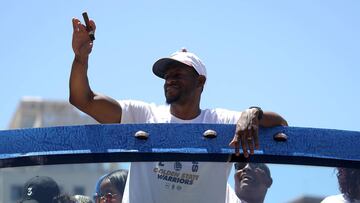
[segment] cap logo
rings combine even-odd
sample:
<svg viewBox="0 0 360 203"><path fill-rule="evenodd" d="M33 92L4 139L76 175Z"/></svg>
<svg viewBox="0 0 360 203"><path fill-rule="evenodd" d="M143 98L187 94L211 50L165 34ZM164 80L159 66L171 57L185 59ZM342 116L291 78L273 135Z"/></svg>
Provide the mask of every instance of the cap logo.
<svg viewBox="0 0 360 203"><path fill-rule="evenodd" d="M32 191L32 187L28 187L30 188L27 188L27 195L30 196L31 196L33 192Z"/></svg>

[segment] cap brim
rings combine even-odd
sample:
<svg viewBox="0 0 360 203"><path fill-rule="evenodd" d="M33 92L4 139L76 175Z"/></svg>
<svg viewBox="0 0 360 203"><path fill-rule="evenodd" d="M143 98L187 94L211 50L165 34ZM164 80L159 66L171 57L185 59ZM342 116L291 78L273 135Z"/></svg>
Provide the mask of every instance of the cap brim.
<svg viewBox="0 0 360 203"><path fill-rule="evenodd" d="M171 58L162 58L155 62L152 69L154 74L159 77L162 78L164 78L165 73L167 69L168 68L170 63L175 62L173 61L177 62L182 63L178 61Z"/></svg>

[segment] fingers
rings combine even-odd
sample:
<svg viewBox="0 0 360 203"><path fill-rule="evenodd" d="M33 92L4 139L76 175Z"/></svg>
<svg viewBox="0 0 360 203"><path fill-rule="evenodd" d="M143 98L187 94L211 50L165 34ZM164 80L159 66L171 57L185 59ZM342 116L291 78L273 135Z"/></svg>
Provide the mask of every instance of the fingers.
<svg viewBox="0 0 360 203"><path fill-rule="evenodd" d="M236 156L239 156L240 152L239 154L239 147L238 136L239 135L235 134L233 140L229 143L229 147L230 146L235 148L235 152Z"/></svg>
<svg viewBox="0 0 360 203"><path fill-rule="evenodd" d="M233 140L229 143L229 147L230 146L235 148L235 155L238 156L240 155L239 149L240 147L240 143L243 150L243 153L246 159L249 155L247 149L247 137L245 131L239 135L240 133L238 130L237 132L234 136Z"/></svg>
<svg viewBox="0 0 360 203"><path fill-rule="evenodd" d="M254 137L253 135L255 146L256 149L259 149L259 135L258 137L259 133L259 127L257 126L253 126L253 133Z"/></svg>
<svg viewBox="0 0 360 203"><path fill-rule="evenodd" d="M247 143L250 150L250 154L254 154L254 150L255 134L255 127L254 125L250 125L248 128L248 134L246 138L247 138Z"/></svg>
<svg viewBox="0 0 360 203"><path fill-rule="evenodd" d="M239 144L238 140L235 144L235 155L238 156L240 155L239 147L240 149Z"/></svg>
<svg viewBox="0 0 360 203"><path fill-rule="evenodd" d="M86 27L85 25L81 24L80 20L77 24L80 32L87 32Z"/></svg>
<svg viewBox="0 0 360 203"><path fill-rule="evenodd" d="M79 19L75 18L72 19L73 28L74 32L86 31L86 29L85 25L81 24L81 21Z"/></svg>
<svg viewBox="0 0 360 203"><path fill-rule="evenodd" d="M249 157L247 146L248 131L243 131L241 138L241 143L243 151L244 157L247 158Z"/></svg>
<svg viewBox="0 0 360 203"><path fill-rule="evenodd" d="M254 154L254 150L257 149L259 149L259 142L258 129L259 129L257 125L252 125L248 128L250 128L249 133L247 137L247 143L250 150L250 154Z"/></svg>
<svg viewBox="0 0 360 203"><path fill-rule="evenodd" d="M254 154L254 140L252 136L253 135L249 135L248 137L247 135L247 143L250 150L250 154ZM251 131L250 132L251 134Z"/></svg>
<svg viewBox="0 0 360 203"><path fill-rule="evenodd" d="M91 19L89 21L91 29L95 32L96 28L96 26L95 22Z"/></svg>
<svg viewBox="0 0 360 203"><path fill-rule="evenodd" d="M78 22L81 22L76 18L72 18L72 22L73 28L74 31L78 31Z"/></svg>
<svg viewBox="0 0 360 203"><path fill-rule="evenodd" d="M256 125L250 125L248 129L244 130L237 130L232 141L229 144L229 146L234 147L236 156L239 156L239 151L240 143L242 148L245 159L249 157L249 153L254 155L255 149L259 149L259 147L258 126Z"/></svg>

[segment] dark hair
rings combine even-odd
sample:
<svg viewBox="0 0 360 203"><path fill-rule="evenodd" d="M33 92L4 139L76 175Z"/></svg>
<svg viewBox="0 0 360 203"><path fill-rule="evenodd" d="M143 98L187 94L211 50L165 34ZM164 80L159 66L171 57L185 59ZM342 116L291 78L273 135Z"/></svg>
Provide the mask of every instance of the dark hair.
<svg viewBox="0 0 360 203"><path fill-rule="evenodd" d="M127 178L128 174L128 170L120 169L121 170L117 170L113 172L112 172L103 179L108 179L112 185L115 185L118 190L123 194L123 190L124 191Z"/></svg>
<svg viewBox="0 0 360 203"><path fill-rule="evenodd" d="M346 198L347 198L351 201L354 201L354 199L358 199L360 196L360 171L359 169L345 168L338 168L337 179L338 177L339 188Z"/></svg>
<svg viewBox="0 0 360 203"><path fill-rule="evenodd" d="M96 186L95 190L95 194L100 194L100 187L101 183L105 180L109 180L111 184L115 186L118 191L123 195L123 193L125 186L128 174L128 170L123 169L119 169L112 172L101 177L100 178L97 183Z"/></svg>

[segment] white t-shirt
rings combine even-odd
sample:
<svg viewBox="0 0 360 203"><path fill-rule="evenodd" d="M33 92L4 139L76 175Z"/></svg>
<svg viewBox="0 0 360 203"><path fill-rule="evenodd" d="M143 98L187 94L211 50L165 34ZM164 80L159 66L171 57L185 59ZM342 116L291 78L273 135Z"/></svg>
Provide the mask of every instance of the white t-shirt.
<svg viewBox="0 0 360 203"><path fill-rule="evenodd" d="M124 192L123 203L204 203L225 203L240 202L236 197L232 189L227 185L227 181L232 165L231 163L201 162L133 162L131 166ZM121 123L206 123L229 124L235 124L240 117L241 112L230 111L225 109L201 110L201 114L197 117L191 120L183 120L171 115L169 106L159 106L138 101L127 100L118 101L122 108L122 116Z"/></svg>
<svg viewBox="0 0 360 203"><path fill-rule="evenodd" d="M338 194L340 195L334 195L327 197L322 201L320 202L323 203L360 203L360 200L355 200L351 202L351 201L345 198L343 194Z"/></svg>

